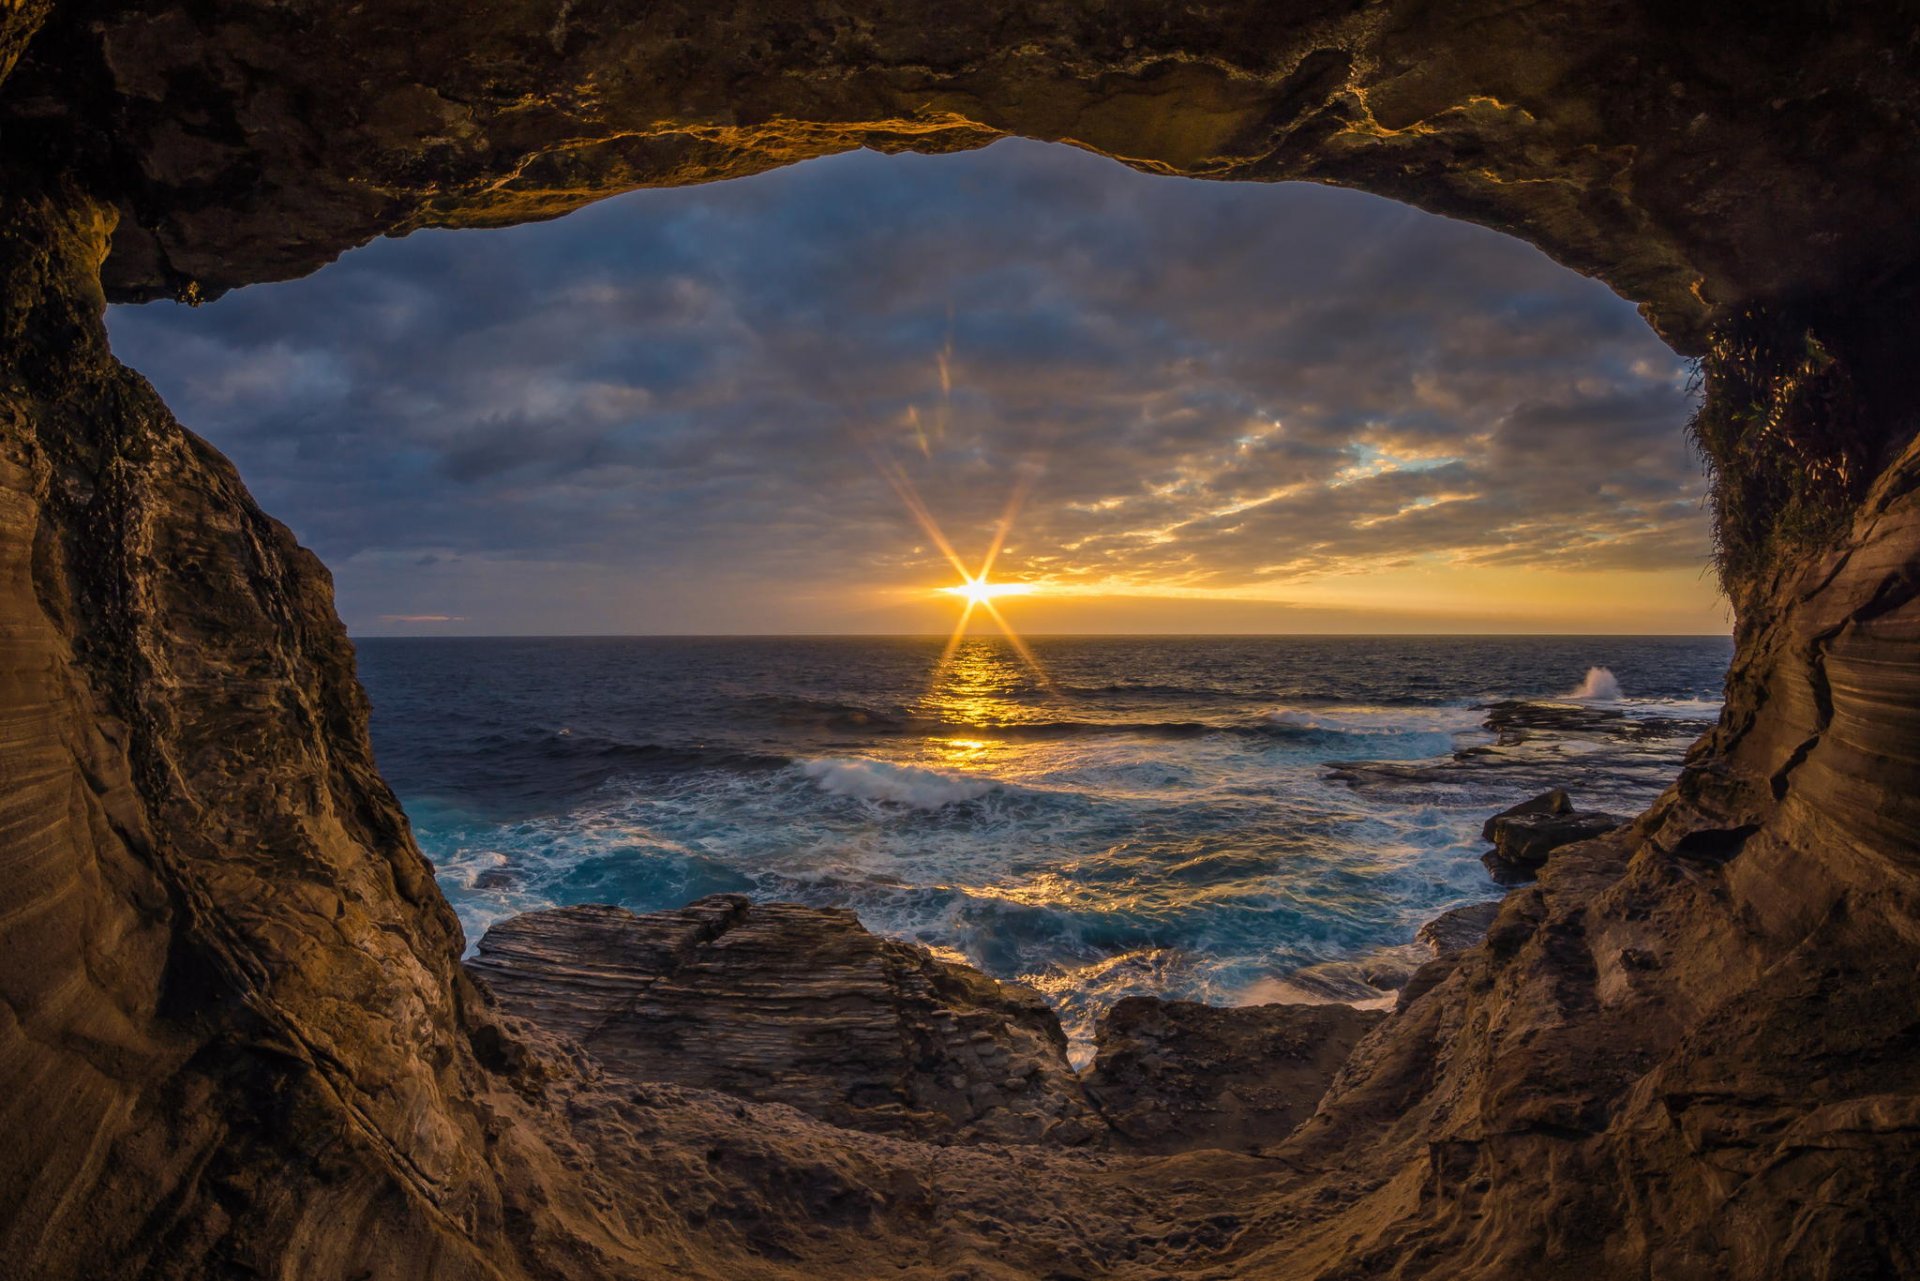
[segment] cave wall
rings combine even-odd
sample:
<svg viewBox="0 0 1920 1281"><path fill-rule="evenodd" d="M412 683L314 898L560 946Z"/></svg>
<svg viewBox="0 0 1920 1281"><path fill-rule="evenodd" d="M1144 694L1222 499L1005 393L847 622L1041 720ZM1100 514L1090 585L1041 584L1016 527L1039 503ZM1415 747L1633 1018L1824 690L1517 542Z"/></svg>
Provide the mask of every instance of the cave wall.
<svg viewBox="0 0 1920 1281"><path fill-rule="evenodd" d="M8 883L0 923L0 1069L11 1155L0 1172L0 1257L27 1275L81 1275L104 1258L137 1272L149 1254L186 1274L205 1256L233 1269L301 1254L332 1275L418 1218L447 1217L477 1227L490 1213L477 1124L447 1097L473 1093L462 1073L458 927L371 759L363 698L322 566L251 502L229 463L178 426L147 382L108 354L97 275L115 216L70 187L12 186L0 252L7 308L0 387L6 514L1 546L5 780L0 800Z"/></svg>
<svg viewBox="0 0 1920 1281"><path fill-rule="evenodd" d="M946 6L768 3L746 7L484 0L448 5L23 3L0 13L0 835L0 1116L0 1275L718 1275L1043 1275L1873 1276L1915 1270L1920 968L1920 506L1911 364L1920 187L1915 26L1904 5L1294 3ZM1369 1038L1283 1161L1258 1166L1197 1155L1115 1172L1077 1159L922 1150L692 1095L609 1093L563 1051L501 1021L458 968L459 932L370 757L364 705L324 572L105 345L106 299L207 298L249 282L301 274L377 234L542 219L632 186L715 180L852 147L964 149L1010 134L1075 142L1142 168L1218 179L1338 181L1515 232L1636 301L1671 343L1695 353L1756 309L1795 320L1851 372L1862 482L1832 533L1774 539L1731 583L1739 640L1723 721L1630 838L1589 847L1510 900L1487 946L1438 965L1427 992Z"/></svg>

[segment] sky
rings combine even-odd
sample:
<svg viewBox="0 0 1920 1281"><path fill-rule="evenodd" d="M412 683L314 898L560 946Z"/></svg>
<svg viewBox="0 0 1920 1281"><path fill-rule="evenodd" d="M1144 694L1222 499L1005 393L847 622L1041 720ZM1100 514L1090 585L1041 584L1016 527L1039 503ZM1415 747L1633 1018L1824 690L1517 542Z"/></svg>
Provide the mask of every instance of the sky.
<svg viewBox="0 0 1920 1281"><path fill-rule="evenodd" d="M1514 239L1356 192L1299 184L1224 184L1144 175L1065 146L1008 140L974 153L934 157L854 152L724 184L631 193L546 224L383 239L300 281L245 288L198 309L165 302L109 310L116 354L151 379L182 421L231 456L258 500L331 566L341 615L354 634L944 633L958 618L957 574L913 509L916 504L973 573L1017 500L991 578L1027 588L999 606L1021 632L1727 632L1729 616L1710 575L1701 470L1684 441L1688 370L1623 300Z"/></svg>

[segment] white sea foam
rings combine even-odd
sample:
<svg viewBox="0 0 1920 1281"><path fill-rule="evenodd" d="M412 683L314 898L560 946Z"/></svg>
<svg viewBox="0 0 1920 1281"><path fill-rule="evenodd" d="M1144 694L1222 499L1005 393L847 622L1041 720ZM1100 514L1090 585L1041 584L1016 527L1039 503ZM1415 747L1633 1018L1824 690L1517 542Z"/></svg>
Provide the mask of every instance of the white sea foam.
<svg viewBox="0 0 1920 1281"><path fill-rule="evenodd" d="M955 803L978 799L998 786L990 780L861 758L825 758L802 762L799 770L821 790L862 800L891 803L929 810Z"/></svg>
<svg viewBox="0 0 1920 1281"><path fill-rule="evenodd" d="M1268 724L1310 731L1348 732L1361 728L1354 725L1342 723L1330 716L1312 714L1292 708L1282 707L1266 713L1262 719Z"/></svg>
<svg viewBox="0 0 1920 1281"><path fill-rule="evenodd" d="M1313 732L1376 736L1446 732L1479 727L1485 715L1482 709L1473 705L1410 706L1378 706L1351 704L1333 710L1322 708L1311 710L1282 706L1264 713L1260 719L1269 726Z"/></svg>
<svg viewBox="0 0 1920 1281"><path fill-rule="evenodd" d="M1611 669L1600 666L1589 667L1582 684L1564 697L1582 701L1606 701L1619 700L1622 696L1621 686Z"/></svg>

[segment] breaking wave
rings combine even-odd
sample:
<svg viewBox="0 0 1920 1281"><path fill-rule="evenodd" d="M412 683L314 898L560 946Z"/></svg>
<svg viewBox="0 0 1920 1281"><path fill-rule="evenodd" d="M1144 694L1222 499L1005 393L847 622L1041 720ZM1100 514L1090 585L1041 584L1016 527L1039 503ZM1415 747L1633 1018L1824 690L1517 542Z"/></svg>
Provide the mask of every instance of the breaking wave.
<svg viewBox="0 0 1920 1281"><path fill-rule="evenodd" d="M1621 687L1614 673L1608 667L1594 666L1589 668L1580 686L1565 696L1571 699L1582 701L1613 701L1622 698Z"/></svg>
<svg viewBox="0 0 1920 1281"><path fill-rule="evenodd" d="M829 758L802 762L799 770L822 791L866 801L889 803L930 810L983 797L996 788L996 784L982 779L944 773L920 767L894 764L863 758Z"/></svg>

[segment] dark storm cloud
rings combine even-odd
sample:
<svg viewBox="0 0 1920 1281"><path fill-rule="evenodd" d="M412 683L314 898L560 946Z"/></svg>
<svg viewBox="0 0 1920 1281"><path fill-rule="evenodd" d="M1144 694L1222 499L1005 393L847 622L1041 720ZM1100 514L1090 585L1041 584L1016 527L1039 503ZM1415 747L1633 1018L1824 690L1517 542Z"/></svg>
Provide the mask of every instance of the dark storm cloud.
<svg viewBox="0 0 1920 1281"><path fill-rule="evenodd" d="M490 232L430 233L368 246L308 280L244 290L206 308L117 308L110 319L118 353L153 379L183 419L232 455L260 498L334 565L349 622L442 612L504 630L752 626L763 617L792 620L842 588L928 580L935 559L878 473L876 454L899 460L965 552L976 553L1022 469L1036 477L1007 564L1067 581L1235 587L1414 561L1606 571L1698 567L1705 547L1697 471L1677 430L1687 410L1681 367L1622 301L1512 240L1352 192L1152 179L1066 148L1006 142L979 154L934 158L854 154L720 186L633 194L550 224ZM615 614L595 602L625 591L643 605Z"/></svg>

